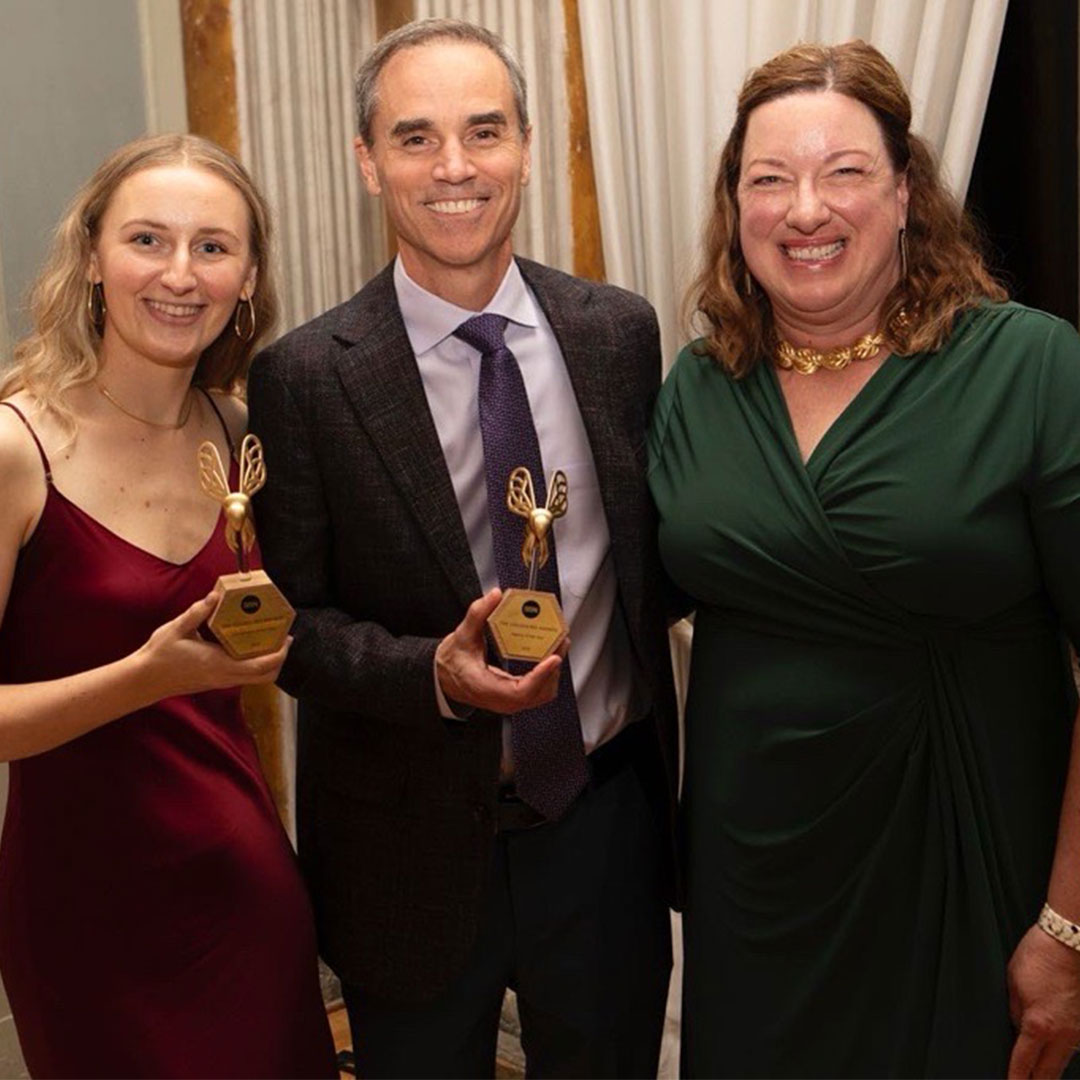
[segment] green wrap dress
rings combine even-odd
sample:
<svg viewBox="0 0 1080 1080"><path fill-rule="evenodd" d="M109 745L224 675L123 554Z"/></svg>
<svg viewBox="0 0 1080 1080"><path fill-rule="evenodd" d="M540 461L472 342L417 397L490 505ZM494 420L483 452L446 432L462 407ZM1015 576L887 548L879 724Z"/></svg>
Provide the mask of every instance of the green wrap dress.
<svg viewBox="0 0 1080 1080"><path fill-rule="evenodd" d="M697 602L686 733L683 821L687 857L683 1061L686 1076L1003 1076L1014 1036L1007 1005L1006 962L1046 896L1076 705L1065 637L1080 643L1080 339L1067 323L1015 304L986 305L963 316L940 353L888 357L803 464L774 371L767 363L734 381L709 358L684 349L660 393L651 441L650 483L661 517L660 547L671 579Z"/></svg>

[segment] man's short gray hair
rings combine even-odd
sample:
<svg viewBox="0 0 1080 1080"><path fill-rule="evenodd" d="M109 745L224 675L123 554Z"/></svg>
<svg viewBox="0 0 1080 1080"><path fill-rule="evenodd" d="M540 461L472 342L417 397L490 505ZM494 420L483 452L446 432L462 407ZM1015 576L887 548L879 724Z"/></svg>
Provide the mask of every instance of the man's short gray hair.
<svg viewBox="0 0 1080 1080"><path fill-rule="evenodd" d="M500 37L483 27L460 20L440 18L431 18L408 23L382 37L359 66L355 79L355 96L357 131L364 143L370 147L373 141L372 125L377 105L377 81L382 70L392 56L403 49L422 45L439 40L449 40L477 44L489 49L503 62L509 77L521 132L525 134L528 128L526 79L520 62Z"/></svg>

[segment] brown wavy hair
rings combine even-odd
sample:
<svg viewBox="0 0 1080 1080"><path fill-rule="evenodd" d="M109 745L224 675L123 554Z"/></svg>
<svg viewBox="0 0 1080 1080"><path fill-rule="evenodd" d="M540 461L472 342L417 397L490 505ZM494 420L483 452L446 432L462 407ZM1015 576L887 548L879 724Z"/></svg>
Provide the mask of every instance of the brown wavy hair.
<svg viewBox="0 0 1080 1080"><path fill-rule="evenodd" d="M107 158L71 201L55 230L51 252L28 297L34 330L14 347L14 364L0 376L0 400L22 389L30 393L71 431L75 429L62 397L67 389L93 380L98 372L101 335L88 310L88 268L104 215L117 188L128 176L153 167L182 165L203 169L224 179L240 192L248 208L250 228L249 248L258 274L251 298L258 334L249 342L237 337L231 319L199 358L192 383L208 389L234 390L242 384L258 344L274 328L279 308L270 255L272 236L269 208L244 167L216 143L194 135L172 134L140 138L124 145Z"/></svg>
<svg viewBox="0 0 1080 1080"><path fill-rule="evenodd" d="M901 354L938 350L945 342L959 314L985 299L1005 300L1008 294L985 266L982 240L973 222L942 183L933 153L926 141L910 131L911 104L896 68L874 47L860 39L834 46L800 44L779 54L749 73L740 91L735 122L721 154L714 189L713 208L705 231L703 268L689 290L686 303L687 320L705 331L699 349L713 357L736 378L746 375L758 361L772 354L778 340L768 297L749 274L740 248L737 192L748 119L757 107L788 94L829 90L849 96L869 108L877 121L895 173L906 173L909 196L906 236L908 274L885 297L881 321L889 347Z"/></svg>

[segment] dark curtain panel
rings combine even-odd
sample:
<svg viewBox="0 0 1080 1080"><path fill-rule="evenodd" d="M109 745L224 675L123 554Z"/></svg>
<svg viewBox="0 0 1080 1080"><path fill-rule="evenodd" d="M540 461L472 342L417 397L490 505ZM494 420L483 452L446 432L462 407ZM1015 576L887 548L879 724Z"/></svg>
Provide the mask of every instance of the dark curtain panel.
<svg viewBox="0 0 1080 1080"><path fill-rule="evenodd" d="M968 196L968 206L985 228L991 247L991 262L1017 300L1078 323L1078 85L1077 80L1078 0L1010 0L998 59Z"/></svg>

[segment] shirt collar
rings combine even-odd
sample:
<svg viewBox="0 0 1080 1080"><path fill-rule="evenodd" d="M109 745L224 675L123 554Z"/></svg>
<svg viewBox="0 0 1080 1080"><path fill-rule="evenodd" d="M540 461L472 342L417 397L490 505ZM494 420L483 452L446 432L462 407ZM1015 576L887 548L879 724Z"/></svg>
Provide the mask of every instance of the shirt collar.
<svg viewBox="0 0 1080 1080"><path fill-rule="evenodd" d="M438 345L448 337L465 321L478 313L460 307L426 290L409 277L398 254L394 267L394 282L398 303L413 352L417 357ZM498 314L519 325L534 328L540 325L536 302L526 285L516 261L512 259L504 277L491 301L484 307L483 313Z"/></svg>

